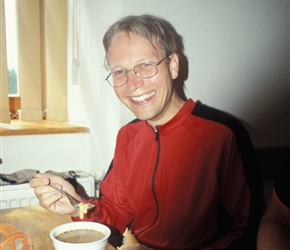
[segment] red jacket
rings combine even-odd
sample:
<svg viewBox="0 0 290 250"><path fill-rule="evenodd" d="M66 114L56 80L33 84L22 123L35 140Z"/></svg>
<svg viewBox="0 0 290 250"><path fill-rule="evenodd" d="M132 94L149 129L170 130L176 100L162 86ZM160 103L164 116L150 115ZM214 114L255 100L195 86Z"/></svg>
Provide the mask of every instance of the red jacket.
<svg viewBox="0 0 290 250"><path fill-rule="evenodd" d="M101 186L102 200L90 200L96 204L96 209L84 219L104 223L122 233L128 225L140 242L155 249L199 249L209 246L205 249L224 249L243 235L243 230L246 228L249 216L251 196L239 148L235 134L230 128L219 122L204 118L193 112L200 103L196 103L189 99L178 113L170 121L154 130L144 121L136 120L120 129L118 134L113 164ZM227 214L230 224L222 229L224 220L218 221L221 213Z"/></svg>

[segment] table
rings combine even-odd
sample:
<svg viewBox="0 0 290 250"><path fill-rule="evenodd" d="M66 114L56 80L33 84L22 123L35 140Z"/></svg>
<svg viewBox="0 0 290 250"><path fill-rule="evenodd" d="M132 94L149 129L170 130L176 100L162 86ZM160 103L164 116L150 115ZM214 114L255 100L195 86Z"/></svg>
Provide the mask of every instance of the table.
<svg viewBox="0 0 290 250"><path fill-rule="evenodd" d="M34 250L54 250L53 245L49 235L50 231L55 227L61 224L71 222L71 217L67 215L59 215L49 211L38 205L37 206L33 206L14 208L0 210L1 219L1 223L5 223L10 224L16 227L21 231L26 232L30 235L34 243ZM115 248L108 244L105 250L114 250Z"/></svg>

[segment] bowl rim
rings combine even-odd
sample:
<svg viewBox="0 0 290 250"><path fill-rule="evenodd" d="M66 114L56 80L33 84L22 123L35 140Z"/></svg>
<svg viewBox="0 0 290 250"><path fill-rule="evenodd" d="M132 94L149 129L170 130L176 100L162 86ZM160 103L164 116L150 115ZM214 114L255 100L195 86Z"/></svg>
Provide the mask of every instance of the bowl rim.
<svg viewBox="0 0 290 250"><path fill-rule="evenodd" d="M91 245L105 241L107 241L111 234L111 231L109 227L101 223L88 221L75 221L77 222L72 222L61 224L53 228L50 232L50 236L51 240L63 245L69 246L74 245L83 246L87 246ZM71 243L58 240L55 236L61 233L66 231L71 230L83 229L83 225L89 227L84 229L89 229L99 230L105 233L105 237L104 237L99 240L91 242L83 243ZM98 228L92 227L92 224L93 225L101 228Z"/></svg>

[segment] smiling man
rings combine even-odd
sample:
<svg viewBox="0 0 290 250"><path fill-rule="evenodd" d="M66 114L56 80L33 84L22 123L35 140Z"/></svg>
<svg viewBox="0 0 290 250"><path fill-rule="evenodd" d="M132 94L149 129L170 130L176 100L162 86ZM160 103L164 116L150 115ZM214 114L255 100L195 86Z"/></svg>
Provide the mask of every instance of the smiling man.
<svg viewBox="0 0 290 250"><path fill-rule="evenodd" d="M154 40L150 43L148 39L137 34L124 32L117 33L112 39L107 52L107 58L109 67L112 72L106 79L113 85L116 94L121 101L141 120L146 120L153 127L166 123L169 120L178 112L185 102L180 98L175 90L172 80L177 78L179 63L178 55L174 52L168 55L158 46Z"/></svg>
<svg viewBox="0 0 290 250"><path fill-rule="evenodd" d="M208 107L190 99L184 100L178 95L175 83L178 79L179 67L178 39L176 33L168 23L162 19L148 15L142 16L128 16L114 23L105 34L103 41L106 54L106 64L110 72L106 79L113 88L117 96L135 115L137 119L122 127L118 133L116 147L112 163L101 186L101 200L92 199L88 201L95 205L95 209L88 212L84 220L96 221L109 225L113 233L123 233L128 227L140 243L123 249L241 249L255 249L255 239L259 221L263 211L263 197L262 186L253 157L254 152L248 133L238 121L225 113ZM80 220L78 211L70 206L65 197L61 197L46 185L50 182L57 183L73 195L80 198L70 185L57 177L49 175L38 175L29 183L34 188L42 206L55 212L71 214L74 221Z"/></svg>

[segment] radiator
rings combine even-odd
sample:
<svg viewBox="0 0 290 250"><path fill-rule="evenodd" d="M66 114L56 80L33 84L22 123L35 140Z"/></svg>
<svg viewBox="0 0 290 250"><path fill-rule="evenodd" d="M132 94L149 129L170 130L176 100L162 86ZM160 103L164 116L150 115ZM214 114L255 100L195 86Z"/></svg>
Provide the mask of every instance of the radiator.
<svg viewBox="0 0 290 250"><path fill-rule="evenodd" d="M0 193L1 197L0 204L0 209L5 209L10 208L30 206L39 204L39 202L35 195L34 190L30 187L28 183L23 184L13 185L8 185L0 186ZM83 186L88 196L93 197L95 196L95 181L94 177L82 171L75 171L78 177L76 178L79 183Z"/></svg>

